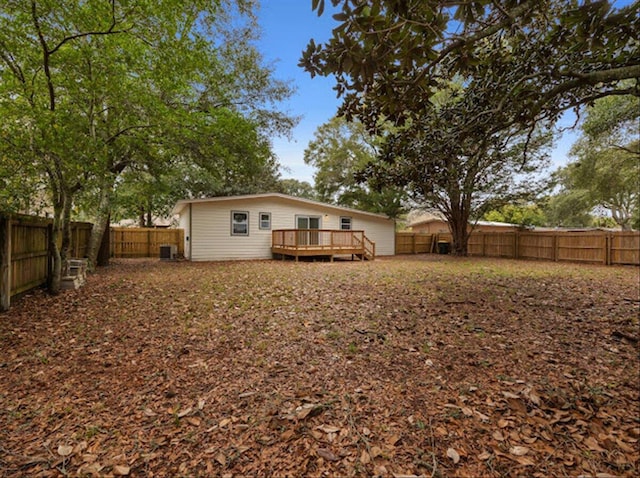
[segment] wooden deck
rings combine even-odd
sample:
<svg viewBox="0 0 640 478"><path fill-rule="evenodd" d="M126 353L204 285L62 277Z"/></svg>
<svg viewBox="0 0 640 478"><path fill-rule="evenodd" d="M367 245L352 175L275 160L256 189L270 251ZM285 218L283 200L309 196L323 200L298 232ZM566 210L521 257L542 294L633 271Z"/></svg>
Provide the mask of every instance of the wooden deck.
<svg viewBox="0 0 640 478"><path fill-rule="evenodd" d="M294 257L297 262L299 257L329 257L332 262L336 256L351 256L352 259L357 258L361 260L373 260L375 256L375 243L371 241L364 235L364 231L312 229L283 229L272 231L272 253L283 257Z"/></svg>

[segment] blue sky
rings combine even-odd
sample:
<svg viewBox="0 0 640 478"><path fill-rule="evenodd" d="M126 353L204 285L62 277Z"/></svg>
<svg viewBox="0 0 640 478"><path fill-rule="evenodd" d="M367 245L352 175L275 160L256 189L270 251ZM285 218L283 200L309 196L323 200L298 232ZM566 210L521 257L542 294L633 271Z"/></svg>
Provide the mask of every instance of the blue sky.
<svg viewBox="0 0 640 478"><path fill-rule="evenodd" d="M258 46L266 61L274 64L276 78L289 81L298 90L281 108L290 114L302 116L301 121L295 129L291 140L284 138L273 138L274 150L283 166L288 169L281 172L283 177L307 181L313 184L314 168L304 164L304 150L318 127L329 120L336 112L340 103L333 89L334 82L332 78L316 77L312 79L308 73L296 65L311 37L317 42L327 41L336 22L326 13L320 18L311 9L311 0L263 0L258 16L263 32Z"/></svg>
<svg viewBox="0 0 640 478"><path fill-rule="evenodd" d="M309 74L297 66L300 57L311 37L318 43L323 42L330 38L332 28L337 24L326 11L320 18L311 9L311 0L263 0L258 16L262 31L262 37L258 46L266 61L275 65L275 75L278 79L289 80L298 91L281 108L293 115L303 116L300 123L293 131L292 139L280 138L273 138L273 149L284 168L282 177L307 181L313 184L314 168L304 164L304 150L318 127L329 120L336 112L340 102L333 89L334 82L333 78L316 77L312 79ZM567 154L577 136L577 131L567 131L557 142L551 156L551 170L568 162ZM572 125L574 121L573 113L568 113L559 124L566 127ZM630 0L620 0L615 3L617 7L628 4Z"/></svg>

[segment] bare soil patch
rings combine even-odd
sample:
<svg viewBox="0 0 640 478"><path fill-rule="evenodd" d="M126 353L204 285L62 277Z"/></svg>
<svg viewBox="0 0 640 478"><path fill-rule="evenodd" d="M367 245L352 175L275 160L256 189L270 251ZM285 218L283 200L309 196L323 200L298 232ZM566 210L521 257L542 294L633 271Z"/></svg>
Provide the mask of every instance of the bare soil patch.
<svg viewBox="0 0 640 478"><path fill-rule="evenodd" d="M120 261L90 277L85 288L53 297L37 291L0 316L0 475L5 476L243 476L638 476L640 467L639 269L545 263L421 256L351 263L234 262L230 263L163 263L156 261Z"/></svg>

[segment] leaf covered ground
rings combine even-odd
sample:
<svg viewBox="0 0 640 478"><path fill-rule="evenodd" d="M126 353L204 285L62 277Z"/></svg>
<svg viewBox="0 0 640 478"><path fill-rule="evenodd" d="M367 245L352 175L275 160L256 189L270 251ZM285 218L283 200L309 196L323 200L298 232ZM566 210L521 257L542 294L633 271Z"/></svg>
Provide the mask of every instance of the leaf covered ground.
<svg viewBox="0 0 640 478"><path fill-rule="evenodd" d="M429 256L400 257L369 262L301 263L273 261L218 263L119 261L89 277L86 287L54 297L38 291L20 300L0 318L0 475L5 476L397 476L638 476L640 469L639 293L638 268L608 267Z"/></svg>

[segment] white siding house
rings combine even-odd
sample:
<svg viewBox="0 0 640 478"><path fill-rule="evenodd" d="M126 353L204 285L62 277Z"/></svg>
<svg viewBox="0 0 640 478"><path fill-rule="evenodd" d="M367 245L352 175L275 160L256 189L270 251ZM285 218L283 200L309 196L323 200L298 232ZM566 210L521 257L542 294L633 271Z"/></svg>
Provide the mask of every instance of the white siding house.
<svg viewBox="0 0 640 478"><path fill-rule="evenodd" d="M376 244L376 256L385 255L393 255L395 251L395 221L385 216L326 204L276 193L211 198L178 201L173 212L179 216L179 227L185 230L185 257L190 260L201 261L243 259L268 259L272 257L272 231L283 229L323 229L364 231L364 235Z"/></svg>

